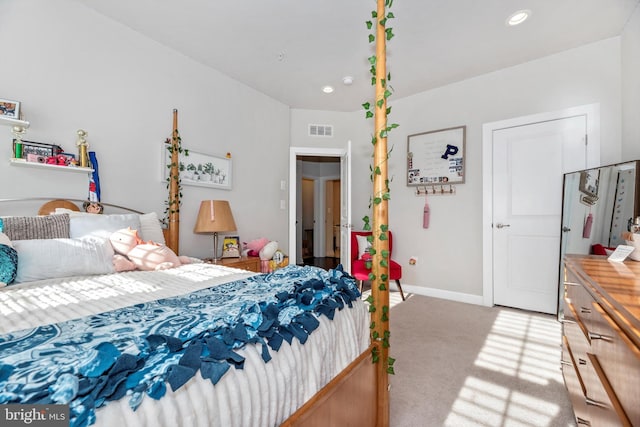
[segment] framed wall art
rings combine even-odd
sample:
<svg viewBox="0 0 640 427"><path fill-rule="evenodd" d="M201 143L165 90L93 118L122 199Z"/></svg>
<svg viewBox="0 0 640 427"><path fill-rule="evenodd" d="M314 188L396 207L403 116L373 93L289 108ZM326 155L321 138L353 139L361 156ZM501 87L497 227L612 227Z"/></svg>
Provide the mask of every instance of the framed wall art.
<svg viewBox="0 0 640 427"><path fill-rule="evenodd" d="M20 103L16 101L13 101L5 99L0 99L0 116L13 119L20 119Z"/></svg>
<svg viewBox="0 0 640 427"><path fill-rule="evenodd" d="M182 185L186 185L210 187L231 190L232 186L232 159L229 157L224 157L206 154L190 150L185 150L189 155L183 153L179 155L179 170ZM168 179L171 160L171 156L167 148L163 146L165 164L164 173L164 179Z"/></svg>
<svg viewBox="0 0 640 427"><path fill-rule="evenodd" d="M222 258L238 258L241 256L240 251L240 243L239 236L225 236L223 240L223 251Z"/></svg>
<svg viewBox="0 0 640 427"><path fill-rule="evenodd" d="M580 172L579 191L584 194L591 197L598 197L599 179L600 169L596 169L594 170L589 170Z"/></svg>
<svg viewBox="0 0 640 427"><path fill-rule="evenodd" d="M421 186L437 184L462 184L465 180L465 151L466 126L450 128L408 135L407 168L407 186Z"/></svg>

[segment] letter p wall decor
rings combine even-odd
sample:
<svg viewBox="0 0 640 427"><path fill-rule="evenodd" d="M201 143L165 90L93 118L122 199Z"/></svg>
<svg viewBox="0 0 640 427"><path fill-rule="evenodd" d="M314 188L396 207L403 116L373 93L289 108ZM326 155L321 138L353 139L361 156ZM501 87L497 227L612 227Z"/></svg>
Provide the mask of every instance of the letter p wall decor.
<svg viewBox="0 0 640 427"><path fill-rule="evenodd" d="M444 129L410 135L408 137L407 170L407 186L421 186L449 184L461 184L465 182L464 152L466 133L466 125Z"/></svg>

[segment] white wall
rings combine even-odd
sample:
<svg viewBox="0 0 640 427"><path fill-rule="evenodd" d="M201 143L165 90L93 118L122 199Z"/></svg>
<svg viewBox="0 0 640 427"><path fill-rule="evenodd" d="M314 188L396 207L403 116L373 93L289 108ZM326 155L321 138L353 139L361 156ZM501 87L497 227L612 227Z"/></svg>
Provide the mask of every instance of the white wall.
<svg viewBox="0 0 640 427"><path fill-rule="evenodd" d="M80 128L87 130L90 147L98 156L103 201L163 214L167 191L161 178L163 141L172 133L172 109L179 109L179 126L184 148L215 155L233 154L233 191L185 186L181 220L181 253L196 256L211 256L212 237L191 233L200 201L204 199L226 199L230 202L242 242L262 236L279 241L282 248L287 249L287 210L280 210L280 199L286 199L279 182L288 178L289 108L282 104L88 9L78 2L67 0L3 0L0 4L0 38L4 39L0 75L0 97L22 101L25 116L32 124L24 139L58 144L68 151L75 152L76 131ZM0 160L1 198L35 196L87 197L87 176L13 167ZM0 159L11 157L10 128L1 127Z"/></svg>
<svg viewBox="0 0 640 427"><path fill-rule="evenodd" d="M603 163L618 162L621 156L620 139L621 108L620 95L620 38L613 38L558 54L401 99L392 100L393 110L388 122L398 123L401 127L391 132L388 143L393 150L389 165L389 175L392 179L389 212L390 227L394 234L393 258L403 265L403 283L421 287L428 293L464 298L482 295L482 240L481 223L482 201L482 123L592 103L601 103L601 159ZM467 125L466 150L466 183L458 186L455 196L430 196L431 222L429 229L422 229L423 196L415 196L414 189L406 186L406 163L407 135L459 125ZM345 130L345 135L353 141L352 178L353 226L357 229L363 225L360 218L369 213L371 146L372 121L364 119L364 112L333 113L292 110L291 132L293 145L316 144L301 136L302 128L320 120L350 123L353 130ZM408 265L409 256L416 256L419 262L413 266Z"/></svg>
<svg viewBox="0 0 640 427"><path fill-rule="evenodd" d="M623 113L622 118L622 160L631 160L640 159L640 77L640 32L640 6L639 4L631 18L627 23L621 37L622 55L622 109Z"/></svg>

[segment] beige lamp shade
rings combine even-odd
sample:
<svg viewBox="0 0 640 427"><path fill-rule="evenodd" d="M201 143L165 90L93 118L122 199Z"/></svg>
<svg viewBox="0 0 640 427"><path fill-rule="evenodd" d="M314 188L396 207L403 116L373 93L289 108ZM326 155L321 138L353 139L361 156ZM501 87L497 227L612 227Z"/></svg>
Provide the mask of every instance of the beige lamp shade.
<svg viewBox="0 0 640 427"><path fill-rule="evenodd" d="M201 202L200 208L194 229L194 233L205 234L224 232L236 231L237 229L231 210L230 206L228 201L220 200L209 200Z"/></svg>

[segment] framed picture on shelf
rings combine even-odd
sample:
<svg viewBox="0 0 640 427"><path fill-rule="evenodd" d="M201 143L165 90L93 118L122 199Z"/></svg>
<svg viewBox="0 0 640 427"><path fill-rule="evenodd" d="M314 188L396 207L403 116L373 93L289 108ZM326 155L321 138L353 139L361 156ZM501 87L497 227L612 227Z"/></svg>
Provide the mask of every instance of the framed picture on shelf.
<svg viewBox="0 0 640 427"><path fill-rule="evenodd" d="M231 190L232 182L232 159L229 157L224 157L206 154L189 150L184 151L188 151L188 155L182 154L179 155L179 171L182 185L186 185L210 187ZM171 163L171 154L167 148L163 146L165 164L164 177L165 181L169 176L169 172Z"/></svg>
<svg viewBox="0 0 640 427"><path fill-rule="evenodd" d="M7 118L19 119L20 115L20 102L16 101L13 101L5 99L0 99L0 116L3 116Z"/></svg>
<svg viewBox="0 0 640 427"><path fill-rule="evenodd" d="M223 240L223 251L222 258L240 258L240 243L239 236L226 236Z"/></svg>

